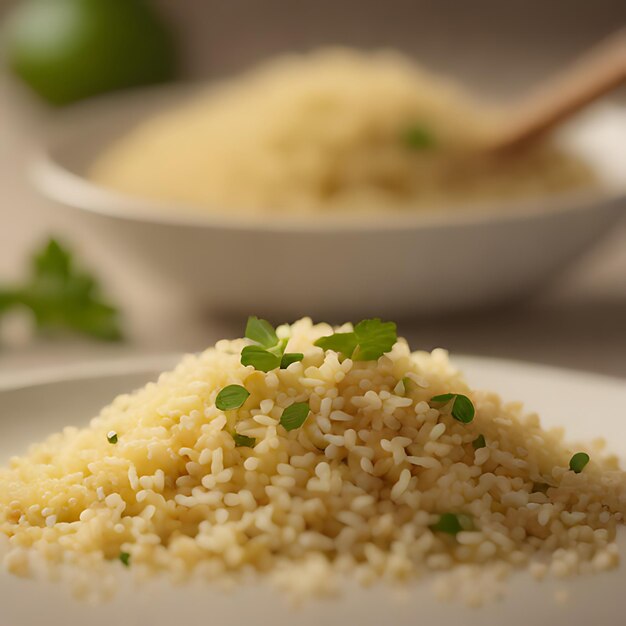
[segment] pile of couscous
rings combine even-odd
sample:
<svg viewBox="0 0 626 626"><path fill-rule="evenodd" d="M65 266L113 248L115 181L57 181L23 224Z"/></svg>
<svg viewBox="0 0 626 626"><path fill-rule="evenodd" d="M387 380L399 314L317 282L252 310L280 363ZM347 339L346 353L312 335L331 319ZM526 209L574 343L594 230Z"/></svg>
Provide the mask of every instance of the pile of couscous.
<svg viewBox="0 0 626 626"><path fill-rule="evenodd" d="M338 590L343 576L367 584L380 579L410 581L438 571L457 571L468 564L505 573L514 568L527 568L535 577L564 576L609 569L619 562L614 536L626 510L625 479L615 459L603 455L600 445L580 449L564 444L561 431L543 431L537 416L524 414L521 404L504 404L495 393L470 390L443 350L412 353L405 340L396 338L395 324L372 319L337 329L305 319L274 329L266 322L250 317L244 339L220 342L200 355L187 355L177 367L135 393L118 397L83 429L69 427L32 448L0 471L0 534L8 537L4 566L23 577L39 573L42 562L50 576L61 567L78 572L109 572L126 567L142 576L165 571L179 581L197 577L220 581L251 573L268 578L303 597ZM475 583L469 602L482 600ZM83 587L82 573L75 580Z"/></svg>
<svg viewBox="0 0 626 626"><path fill-rule="evenodd" d="M306 214L342 212L383 212L393 210L437 210L541 196L593 186L595 177L587 164L548 141L537 142L505 158L486 154L485 149L504 117L503 111L476 100L453 81L429 72L397 51L368 52L338 48L324 49L304 54L294 54L267 61L263 66L209 87L180 105L146 118L102 150L90 168L89 177L102 186L130 195L204 213L253 213Z"/></svg>

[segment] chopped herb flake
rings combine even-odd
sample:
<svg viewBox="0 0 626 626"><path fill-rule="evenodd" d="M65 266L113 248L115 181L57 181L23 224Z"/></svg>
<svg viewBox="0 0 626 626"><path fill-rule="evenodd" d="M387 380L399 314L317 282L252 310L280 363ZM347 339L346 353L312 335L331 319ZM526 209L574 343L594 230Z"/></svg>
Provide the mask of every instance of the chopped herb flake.
<svg viewBox="0 0 626 626"><path fill-rule="evenodd" d="M437 403L448 403L452 401L451 415L455 419L463 423L469 423L474 419L475 411L473 404L467 396L459 394L448 393L432 397L430 401Z"/></svg>
<svg viewBox="0 0 626 626"><path fill-rule="evenodd" d="M241 363L244 365L250 365L260 371L267 372L280 367L281 363L282 357L271 352L260 346L247 346L243 348L241 355Z"/></svg>
<svg viewBox="0 0 626 626"><path fill-rule="evenodd" d="M454 535L462 531L469 531L474 530L474 526L470 516L463 514L444 513L440 515L439 520L434 524L430 526L431 530L435 532L439 532Z"/></svg>
<svg viewBox="0 0 626 626"><path fill-rule="evenodd" d="M382 322L379 318L360 321L354 328L354 332L344 333L338 333L316 340L315 345L325 350L333 350L357 361L377 360L385 353L390 351L397 340L397 333L396 324L392 322Z"/></svg>
<svg viewBox="0 0 626 626"><path fill-rule="evenodd" d="M256 443L256 439L254 438L239 434L233 434L233 437L236 447L254 447Z"/></svg>
<svg viewBox="0 0 626 626"><path fill-rule="evenodd" d="M486 447L486 442L485 438L481 433L472 443L473 448L476 450Z"/></svg>
<svg viewBox="0 0 626 626"><path fill-rule="evenodd" d="M124 552L120 552L119 556L119 560L122 562L125 567L129 567L130 565L130 560L131 556L130 553Z"/></svg>
<svg viewBox="0 0 626 626"><path fill-rule="evenodd" d="M118 441L118 434L114 431L110 431L107 435L107 439L110 444L116 444Z"/></svg>
<svg viewBox="0 0 626 626"><path fill-rule="evenodd" d="M266 348L270 348L278 344L279 340L274 329L270 323L263 319L252 316L248 318L245 333L245 337L257 343Z"/></svg>
<svg viewBox="0 0 626 626"><path fill-rule="evenodd" d="M402 134L402 139L407 146L415 150L421 150L430 149L436 146L436 142L432 133L425 127L422 125L417 124L405 129Z"/></svg>
<svg viewBox="0 0 626 626"><path fill-rule="evenodd" d="M243 405L250 394L244 387L240 385L233 384L225 387L219 392L216 398L216 407L221 410L231 410L240 408Z"/></svg>
<svg viewBox="0 0 626 626"><path fill-rule="evenodd" d="M307 418L310 411L310 408L308 402L297 402L284 409L280 419L280 424L288 431L301 427Z"/></svg>
<svg viewBox="0 0 626 626"><path fill-rule="evenodd" d="M298 362L303 360L304 356L302 353L285 353L281 359L280 368L285 369L293 363Z"/></svg>
<svg viewBox="0 0 626 626"><path fill-rule="evenodd" d="M570 469L576 473L581 473L590 460L590 458L588 454L584 452L579 452L574 454L570 460L569 465Z"/></svg>

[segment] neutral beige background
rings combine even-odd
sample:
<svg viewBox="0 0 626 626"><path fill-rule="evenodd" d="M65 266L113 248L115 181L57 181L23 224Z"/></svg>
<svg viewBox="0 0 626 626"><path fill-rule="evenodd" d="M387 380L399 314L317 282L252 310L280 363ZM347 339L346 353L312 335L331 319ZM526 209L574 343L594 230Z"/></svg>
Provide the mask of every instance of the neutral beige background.
<svg viewBox="0 0 626 626"><path fill-rule="evenodd" d="M469 2L447 0L417 1L401 0L381 2L321 0L314 2L256 1L160 0L160 5L172 18L182 42L187 75L201 77L232 71L257 58L287 49L304 49L319 43L344 43L371 47L384 45L400 47L426 60L428 64L461 78L480 91L500 97L511 96L552 71L585 46L626 21L626 4L621 0L598 0L594 2L477 0ZM0 372L99 358L200 349L223 335L240 335L242 320L210 320L157 291L131 268L121 267L98 240L97 233L84 231L34 193L24 176L30 148L36 145L43 125L54 123L54 114L36 103L6 76L0 74L0 282L19 276L28 252L50 233L60 234L103 277L110 293L124 308L129 341L114 346L77 340L21 342L19 329L4 321L4 344L0 349ZM438 318L400 321L400 329L417 346L428 348L443 345L454 351L529 360L626 376L626 222L540 294L516 305L496 310ZM0 11L11 3L0 0Z"/></svg>

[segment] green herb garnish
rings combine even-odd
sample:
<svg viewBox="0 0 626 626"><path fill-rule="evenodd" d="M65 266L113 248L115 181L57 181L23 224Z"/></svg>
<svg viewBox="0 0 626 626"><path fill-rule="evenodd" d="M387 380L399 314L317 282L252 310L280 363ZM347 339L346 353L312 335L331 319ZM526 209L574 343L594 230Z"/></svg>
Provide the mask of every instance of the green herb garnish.
<svg viewBox="0 0 626 626"><path fill-rule="evenodd" d="M416 150L421 150L430 149L436 146L436 142L432 133L422 125L417 124L403 130L402 137L405 144L409 147Z"/></svg>
<svg viewBox="0 0 626 626"><path fill-rule="evenodd" d="M245 333L245 337L253 341L266 348L270 348L276 346L279 342L279 340L274 329L270 323L265 320L252 316L248 318Z"/></svg>
<svg viewBox="0 0 626 626"><path fill-rule="evenodd" d="M241 363L246 366L250 365L260 371L267 372L280 367L281 363L282 357L271 352L260 346L255 345L244 347L241 354Z"/></svg>
<svg viewBox="0 0 626 626"><path fill-rule="evenodd" d="M347 357L351 357L358 344L358 341L354 332L350 332L346 333L335 333L329 336L323 337L314 342L314 345L326 350L331 350L342 354Z"/></svg>
<svg viewBox="0 0 626 626"><path fill-rule="evenodd" d="M107 441L111 444L117 444L118 440L118 434L114 431L110 431L107 435Z"/></svg>
<svg viewBox="0 0 626 626"><path fill-rule="evenodd" d="M571 457L569 464L569 468L576 473L581 473L590 460L590 458L588 454L584 452L578 452Z"/></svg>
<svg viewBox="0 0 626 626"><path fill-rule="evenodd" d="M286 353L281 357L280 368L285 369L293 363L298 362L303 360L304 356L302 353Z"/></svg>
<svg viewBox="0 0 626 626"><path fill-rule="evenodd" d="M456 420L466 424L471 422L475 415L475 410L472 402L467 396L459 394L448 393L435 396L431 398L430 402L441 403L447 403L452 401L451 415Z"/></svg>
<svg viewBox="0 0 626 626"><path fill-rule="evenodd" d="M125 567L129 567L130 565L130 560L131 556L130 553L124 552L120 552L119 556L119 560L122 562Z"/></svg>
<svg viewBox="0 0 626 626"><path fill-rule="evenodd" d="M217 408L223 411L237 409L241 407L250 395L250 393L241 385L232 384L223 388L217 395L215 404Z"/></svg>
<svg viewBox="0 0 626 626"><path fill-rule="evenodd" d="M430 526L430 529L435 532L439 532L454 535L462 531L469 531L474 530L474 525L470 516L463 514L444 513L440 515L439 520L434 524Z"/></svg>
<svg viewBox="0 0 626 626"><path fill-rule="evenodd" d="M265 320L253 316L248 318L245 334L246 338L254 341L257 345L247 346L241 352L241 364L250 365L260 371L267 372L278 368L285 369L292 363L303 359L305 355L298 353L284 353L288 343L288 339L279 339L272 325Z"/></svg>
<svg viewBox="0 0 626 626"><path fill-rule="evenodd" d="M77 268L71 253L52 238L42 251L34 255L30 276L24 285L11 288L0 288L0 315L13 308L23 307L32 311L37 328L41 331L56 330L69 330L106 340L116 340L121 338L117 310L101 297L98 284L94 277Z"/></svg>
<svg viewBox="0 0 626 626"><path fill-rule="evenodd" d="M381 357L384 353L391 351L397 340L397 331L396 324L392 322L382 322L379 318L361 321L355 328L354 332L358 341L357 349L352 357L354 360L361 361L376 360Z"/></svg>
<svg viewBox="0 0 626 626"><path fill-rule="evenodd" d="M257 439L236 433L232 435L235 443L235 447L254 447Z"/></svg>
<svg viewBox="0 0 626 626"><path fill-rule="evenodd" d="M481 433L474 441L473 439L472 445L475 450L477 450L486 447L486 442L485 438Z"/></svg>
<svg viewBox="0 0 626 626"><path fill-rule="evenodd" d="M356 361L363 361L376 360L392 349L397 340L397 331L396 324L392 322L383 322L378 318L360 321L354 328L354 332L338 333L316 340L315 345L325 350L332 350Z"/></svg>
<svg viewBox="0 0 626 626"><path fill-rule="evenodd" d="M288 431L301 427L307 418L310 411L309 402L297 402L284 409L280 419L280 424Z"/></svg>

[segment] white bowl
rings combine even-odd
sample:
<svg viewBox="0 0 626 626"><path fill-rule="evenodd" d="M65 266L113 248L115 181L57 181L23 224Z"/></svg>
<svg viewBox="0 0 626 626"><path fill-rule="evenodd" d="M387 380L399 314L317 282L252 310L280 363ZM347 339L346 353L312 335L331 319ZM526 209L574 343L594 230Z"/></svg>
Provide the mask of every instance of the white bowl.
<svg viewBox="0 0 626 626"><path fill-rule="evenodd" d="M188 95L190 88L172 87L112 96L74 108L32 164L32 177L38 189L51 199L73 210L109 241L109 248L132 263L142 264L215 313L253 313L283 319L309 315L334 319L370 315L398 316L448 311L497 303L524 295L548 280L613 226L626 205L626 109L606 107L586 116L564 138L572 150L584 154L599 173L605 185L601 190L566 194L507 205L438 212L384 215L365 218L322 216L309 219L277 216L241 218L224 213L193 215L183 208L125 196L96 186L85 178L86 166L105 145L145 116Z"/></svg>

